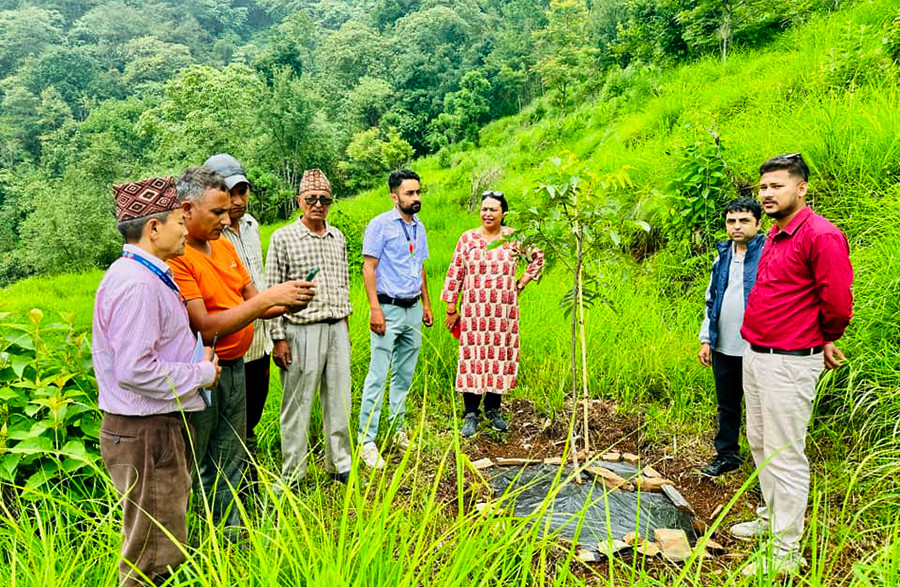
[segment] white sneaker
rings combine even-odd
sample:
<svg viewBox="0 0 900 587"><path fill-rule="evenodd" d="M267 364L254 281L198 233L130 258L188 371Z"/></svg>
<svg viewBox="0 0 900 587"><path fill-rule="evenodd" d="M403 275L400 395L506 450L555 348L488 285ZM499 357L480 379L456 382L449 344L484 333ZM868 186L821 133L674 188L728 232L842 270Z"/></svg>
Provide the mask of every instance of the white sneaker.
<svg viewBox="0 0 900 587"><path fill-rule="evenodd" d="M398 429L394 434L392 439L392 443L396 446L404 450L408 449L412 444L408 437L404 429Z"/></svg>
<svg viewBox="0 0 900 587"><path fill-rule="evenodd" d="M758 562L749 564L742 569L741 574L746 577L753 577L759 575L774 575L775 578L779 578L797 574L800 569L806 566L806 560L797 553L780 556L775 556L771 559L767 558L763 558Z"/></svg>
<svg viewBox="0 0 900 587"><path fill-rule="evenodd" d="M375 443L374 442L370 442L363 445L361 455L364 462L368 467L376 469L383 469L385 465L384 461L379 452Z"/></svg>
<svg viewBox="0 0 900 587"><path fill-rule="evenodd" d="M730 532L731 536L737 539L745 541L754 541L765 536L768 531L769 527L768 521L763 519L757 519L752 521L736 524L730 528Z"/></svg>

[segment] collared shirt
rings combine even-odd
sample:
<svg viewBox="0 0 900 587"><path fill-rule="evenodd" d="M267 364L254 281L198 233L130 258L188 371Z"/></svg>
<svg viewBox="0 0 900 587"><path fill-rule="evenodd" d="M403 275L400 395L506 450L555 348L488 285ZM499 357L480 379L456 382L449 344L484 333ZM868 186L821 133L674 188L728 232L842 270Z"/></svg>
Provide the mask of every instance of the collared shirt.
<svg viewBox="0 0 900 587"><path fill-rule="evenodd" d="M99 390L99 408L105 412L122 415L141 416L174 412L180 410L197 412L206 406L197 388L211 384L215 377L215 369L210 362L191 363L197 339L191 331L187 312L179 293L167 286L160 277L134 259L121 258L113 263L102 279L96 294L93 318L93 363ZM136 246L125 244L124 251L139 256L171 277L173 272L163 261Z"/></svg>
<svg viewBox="0 0 900 587"><path fill-rule="evenodd" d="M246 212L238 221L240 232L235 232L230 226L226 227L222 234L235 248L240 258L248 272L256 289L261 292L267 289L263 261L260 230L258 221ZM254 320L254 335L250 346L244 357L245 361L252 361L272 352L272 344L268 329L268 320Z"/></svg>
<svg viewBox="0 0 900 587"><path fill-rule="evenodd" d="M307 307L298 312L281 316L272 320L270 336L274 340L285 340L285 321L299 325L344 318L351 313L349 272L345 236L336 228L327 224L323 236L313 232L299 219L293 223L277 230L271 236L267 257L267 280L270 287L290 280L303 280L313 266L321 269L313 281L316 286L316 295Z"/></svg>
<svg viewBox="0 0 900 587"><path fill-rule="evenodd" d="M852 302L851 285L853 274L847 240L840 230L824 218L815 214L808 208L803 208L782 231L776 224L769 232L760 262L755 285L749 296L741 334L749 343L786 350L806 349L839 339L843 334L852 316Z"/></svg>
<svg viewBox="0 0 900 587"><path fill-rule="evenodd" d="M424 226L415 214L411 223L406 224L396 207L372 219L366 227L362 249L363 255L378 258L379 262L376 272L377 292L393 297L409 299L421 295L423 262L429 257L426 233Z"/></svg>
<svg viewBox="0 0 900 587"><path fill-rule="evenodd" d="M220 238L209 242L211 253L207 255L189 246L185 246L185 254L167 261L173 270L174 278L180 289L185 300L201 299L209 315L222 312L244 303L243 288L252 281L233 245L225 239ZM216 353L221 359L232 360L242 358L250 346L253 336L253 323L229 335L218 337Z"/></svg>

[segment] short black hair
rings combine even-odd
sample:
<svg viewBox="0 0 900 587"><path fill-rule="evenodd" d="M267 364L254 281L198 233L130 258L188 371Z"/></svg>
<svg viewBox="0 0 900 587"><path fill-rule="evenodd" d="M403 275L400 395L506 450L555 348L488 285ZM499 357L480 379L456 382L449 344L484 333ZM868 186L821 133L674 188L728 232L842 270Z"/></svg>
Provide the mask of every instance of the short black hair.
<svg viewBox="0 0 900 587"><path fill-rule="evenodd" d="M401 168L390 173L388 180L388 185L391 192L395 192L397 188L401 185L404 180L415 180L421 182L420 177L417 173L409 169Z"/></svg>
<svg viewBox="0 0 900 587"><path fill-rule="evenodd" d="M809 168L802 156L800 152L775 156L768 159L760 166L759 171L760 176L769 172L783 170L787 170L790 175L800 178L804 182L808 182L809 174Z"/></svg>
<svg viewBox="0 0 900 587"><path fill-rule="evenodd" d="M138 218L124 221L118 223L117 228L122 235L125 242L129 244L138 243L142 237L144 228L150 220L154 219L158 220L162 223L166 223L170 214L175 210L166 211Z"/></svg>
<svg viewBox="0 0 900 587"><path fill-rule="evenodd" d="M758 201L754 198L743 196L735 199L728 203L724 208L721 216L725 219L728 213L741 212L751 212L758 222L761 220L762 214L762 208Z"/></svg>

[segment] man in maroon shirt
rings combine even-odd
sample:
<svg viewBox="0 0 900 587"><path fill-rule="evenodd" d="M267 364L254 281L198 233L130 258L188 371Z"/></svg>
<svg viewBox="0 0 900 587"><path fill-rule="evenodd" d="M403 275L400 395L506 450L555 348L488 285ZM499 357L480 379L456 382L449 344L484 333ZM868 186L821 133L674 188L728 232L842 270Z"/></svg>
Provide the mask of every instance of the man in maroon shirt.
<svg viewBox="0 0 900 587"><path fill-rule="evenodd" d="M811 415L817 380L823 368L838 368L846 358L834 344L843 334L852 316L852 271L847 240L838 228L805 206L809 168L799 153L771 158L760 167L760 199L765 213L776 222L767 236L754 287L749 296L741 334L750 345L743 357L743 376L746 401L748 443L757 468L763 500L756 520L731 527L732 536L750 541L772 532L772 557L744 567L743 575L795 573L803 563L800 550L810 477L805 450L806 431Z"/></svg>

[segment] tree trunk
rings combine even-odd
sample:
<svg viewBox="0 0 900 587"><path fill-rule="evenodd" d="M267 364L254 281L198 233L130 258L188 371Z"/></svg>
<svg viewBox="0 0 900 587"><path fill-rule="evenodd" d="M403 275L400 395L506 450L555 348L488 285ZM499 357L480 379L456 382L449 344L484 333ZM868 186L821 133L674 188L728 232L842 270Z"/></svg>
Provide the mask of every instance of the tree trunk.
<svg viewBox="0 0 900 587"><path fill-rule="evenodd" d="M584 447L586 460L589 449L589 399L587 369L586 354L586 343L583 292L584 281L583 274L583 265L581 261L583 254L583 238L579 238L578 245L579 270L578 275L578 295L577 299L578 307L578 316L581 351L582 391L584 427Z"/></svg>

